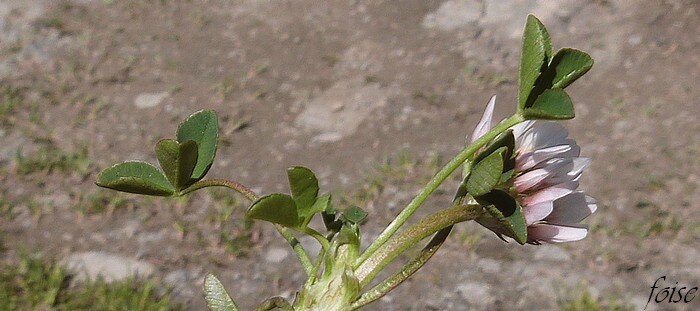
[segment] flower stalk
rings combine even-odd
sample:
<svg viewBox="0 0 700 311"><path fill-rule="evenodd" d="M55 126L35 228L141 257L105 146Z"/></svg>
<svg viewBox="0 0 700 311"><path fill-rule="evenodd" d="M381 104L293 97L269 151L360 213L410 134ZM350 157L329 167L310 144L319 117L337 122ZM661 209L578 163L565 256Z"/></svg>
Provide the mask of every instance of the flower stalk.
<svg viewBox="0 0 700 311"><path fill-rule="evenodd" d="M393 236L406 222L432 193L458 168L465 163L468 158L472 156L482 147L497 136L511 127L525 120L521 115L517 114L505 120L465 148L439 171L410 203L399 214L384 230L370 246L365 251L360 257L356 263L356 267L359 267L367 260Z"/></svg>
<svg viewBox="0 0 700 311"><path fill-rule="evenodd" d="M350 306L350 310L356 310L382 297L401 284L419 270L437 252L451 232L453 226L449 226L437 232L419 254L407 263L398 271L363 294Z"/></svg>
<svg viewBox="0 0 700 311"><path fill-rule="evenodd" d="M357 268L355 272L359 280L362 287L368 285L381 270L393 262L402 253L425 238L443 229L458 223L475 219L481 215L482 211L481 205L476 204L471 205L457 205L452 207L435 213L424 218L404 231L390 239L382 248L374 253Z"/></svg>

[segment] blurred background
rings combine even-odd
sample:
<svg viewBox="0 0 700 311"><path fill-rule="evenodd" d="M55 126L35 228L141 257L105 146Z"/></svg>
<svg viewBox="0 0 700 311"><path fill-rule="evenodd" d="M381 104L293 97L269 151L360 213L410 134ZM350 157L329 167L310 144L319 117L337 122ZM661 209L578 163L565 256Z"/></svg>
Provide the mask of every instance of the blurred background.
<svg viewBox="0 0 700 311"><path fill-rule="evenodd" d="M285 167L304 164L318 174L324 190L332 192L337 206L359 205L371 213L363 227L365 247L438 169L461 149L491 95L498 94L497 116L505 117L514 112L521 33L527 13L534 13L548 28L555 49L572 46L592 54L597 64L569 89L578 117L564 124L593 163L582 178L582 188L598 200L599 211L587 220L591 233L583 242L537 246L506 244L475 223L460 224L435 258L400 288L366 309L378 310L642 310L656 278L667 276L665 286L700 286L699 93L696 84L700 75L700 3L694 0L642 1L300 1L99 1L0 1L0 309L204 309L201 286L206 272L216 273L242 309L249 310L269 296L293 297L305 278L293 254L269 225L244 221L245 199L221 189L202 191L183 199L146 198L107 191L93 185L97 171L131 158L157 163L152 147L160 138L173 137L179 121L203 107L218 111L220 126L220 147L209 177L237 179L261 194L287 190ZM447 206L458 182L456 175L427 204L422 214ZM700 298L688 304L650 304L648 309L699 309ZM309 249L319 249L312 240L301 239Z"/></svg>

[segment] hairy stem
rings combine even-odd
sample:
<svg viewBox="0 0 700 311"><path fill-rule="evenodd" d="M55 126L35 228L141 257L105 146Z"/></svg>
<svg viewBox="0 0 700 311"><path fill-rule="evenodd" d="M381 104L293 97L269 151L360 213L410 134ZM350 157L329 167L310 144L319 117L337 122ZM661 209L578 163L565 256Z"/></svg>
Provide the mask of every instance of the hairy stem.
<svg viewBox="0 0 700 311"><path fill-rule="evenodd" d="M451 232L453 226L449 226L436 233L433 237L417 256L403 266L400 270L365 293L361 295L359 299L350 306L350 310L356 310L382 297L402 283L410 277L422 267L439 249Z"/></svg>
<svg viewBox="0 0 700 311"><path fill-rule="evenodd" d="M302 232L307 234L311 236L317 240L321 245L324 250L328 251L330 248L330 243L328 239L320 233L312 228L307 227L302 230Z"/></svg>
<svg viewBox="0 0 700 311"><path fill-rule="evenodd" d="M258 199L257 195L247 187L237 182L223 179L210 179L198 181L189 187L181 192L180 195L184 195L197 190L208 187L225 187L233 190L245 196L249 201L253 202ZM308 276L310 276L313 269L313 265L308 255L303 247L296 237L295 238L288 229L279 225L275 224L277 230L293 249Z"/></svg>
<svg viewBox="0 0 700 311"><path fill-rule="evenodd" d="M457 223L477 218L482 213L482 209L480 205L458 205L453 207L437 212L424 218L404 231L390 239L385 245L366 260L361 266L356 269L355 274L360 282L361 287L368 285L380 271L392 262L402 253L409 248L430 235Z"/></svg>
<svg viewBox="0 0 700 311"><path fill-rule="evenodd" d="M465 148L439 171L410 203L399 214L384 230L378 237L365 251L358 259L355 264L355 267L359 267L380 249L384 249L383 246L413 214L434 191L461 165L471 156L483 146L498 135L514 125L524 120L521 115L516 114L500 123L480 138Z"/></svg>
<svg viewBox="0 0 700 311"><path fill-rule="evenodd" d="M452 230L454 226L452 225L438 231L421 251L419 254L409 261L399 270L389 277L361 295L358 300L351 305L351 309L354 310L370 303L382 297L409 278L426 264L444 243ZM462 199L464 196L459 189L453 200L453 204L466 204L467 206L477 204L476 202L464 203ZM465 171L469 171L469 162L465 162Z"/></svg>
<svg viewBox="0 0 700 311"><path fill-rule="evenodd" d="M306 288L314 283L318 277L318 273L325 258L326 258L326 254L327 250L326 248L322 248L320 252L316 262L312 267L311 271L305 284L304 288Z"/></svg>
<svg viewBox="0 0 700 311"><path fill-rule="evenodd" d="M275 223L275 227L279 233L288 243L296 254L308 277L312 274L313 265L308 255L298 239L291 234L288 229Z"/></svg>
<svg viewBox="0 0 700 311"><path fill-rule="evenodd" d="M201 180L196 182L181 192L180 195L183 195L203 188L219 186L220 187L226 187L235 191L245 196L248 200L252 202L258 199L255 193L247 187L237 182L223 179L208 179L206 180Z"/></svg>

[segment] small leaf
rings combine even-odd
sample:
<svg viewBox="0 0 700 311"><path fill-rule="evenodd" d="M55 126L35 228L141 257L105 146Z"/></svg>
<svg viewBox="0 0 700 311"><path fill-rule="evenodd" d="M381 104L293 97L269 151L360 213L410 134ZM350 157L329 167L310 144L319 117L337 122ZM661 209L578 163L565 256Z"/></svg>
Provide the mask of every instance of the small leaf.
<svg viewBox="0 0 700 311"><path fill-rule="evenodd" d="M368 213L359 207L353 205L347 209L342 213L342 216L343 220L349 222L353 224L358 224L360 223L367 217Z"/></svg>
<svg viewBox="0 0 700 311"><path fill-rule="evenodd" d="M205 299L209 310L214 311L238 311L237 307L219 280L212 274L207 274L205 278L204 288L205 294Z"/></svg>
<svg viewBox="0 0 700 311"><path fill-rule="evenodd" d="M165 174L169 180L175 187L179 191L191 185L195 180L191 178L192 173L195 167L197 161L198 149L197 145L194 141L190 140L180 143L171 139L165 139L158 142L156 146L156 152L158 160Z"/></svg>
<svg viewBox="0 0 700 311"><path fill-rule="evenodd" d="M508 130L502 133L489 143L475 158L471 163L477 163L487 156L494 152L498 149L502 147L506 147L507 149L504 159L510 157L514 156L514 150L515 140L512 129L508 129Z"/></svg>
<svg viewBox="0 0 700 311"><path fill-rule="evenodd" d="M554 56L547 70L549 73L551 70L552 80L552 84L551 88L559 88L563 89L582 76L592 68L594 61L587 53L575 49L565 48L558 51Z"/></svg>
<svg viewBox="0 0 700 311"><path fill-rule="evenodd" d="M502 174L498 184L502 184L507 182L507 181L511 179L515 172L515 169L508 169L504 167L505 172Z"/></svg>
<svg viewBox="0 0 700 311"><path fill-rule="evenodd" d="M501 147L487 156L482 160L475 164L466 182L466 188L469 194L476 196L484 195L493 189L498 184L503 172L504 159L503 158L507 148L505 147Z"/></svg>
<svg viewBox="0 0 700 311"><path fill-rule="evenodd" d="M331 194L324 194L316 199L315 203L310 207L306 208L302 208L297 205L297 210L302 221L303 226L306 226L311 220L315 214L323 212L327 210L331 203Z"/></svg>
<svg viewBox="0 0 700 311"><path fill-rule="evenodd" d="M294 200L290 196L283 194L271 194L261 198L254 202L246 213L247 217L254 219L262 220L282 225L288 227L295 228L300 227L300 220Z"/></svg>
<svg viewBox="0 0 700 311"><path fill-rule="evenodd" d="M102 171L97 177L96 185L119 191L139 194L159 196L169 196L174 194L175 190L166 177L162 172L152 165L141 161L130 161L115 165Z"/></svg>
<svg viewBox="0 0 700 311"><path fill-rule="evenodd" d="M311 208L315 201L318 194L319 188L318 181L313 172L307 168L298 166L296 167L292 167L288 169L288 178L291 190L292 197L296 203L297 207L300 209L304 209Z"/></svg>
<svg viewBox="0 0 700 311"><path fill-rule="evenodd" d="M177 185L177 165L179 153L179 145L176 140L168 139L164 139L159 141L156 145L155 149L158 160L163 171L168 179L173 185Z"/></svg>
<svg viewBox="0 0 700 311"><path fill-rule="evenodd" d="M531 107L526 108L523 112L523 116L527 119L535 119L558 120L572 119L575 115L573 103L567 93L561 89L548 89L538 96Z"/></svg>
<svg viewBox="0 0 700 311"><path fill-rule="evenodd" d="M198 157L198 146L196 142L192 140L188 140L179 144L179 155L178 184L179 190L183 189L189 186L198 180L191 178L197 163Z"/></svg>
<svg viewBox="0 0 700 311"><path fill-rule="evenodd" d="M355 248L359 249L361 243L359 233L359 227L355 224L344 224L341 228L338 235L337 241L339 245L347 244L352 244Z"/></svg>
<svg viewBox="0 0 700 311"><path fill-rule="evenodd" d="M546 29L542 23L537 18L532 15L528 15L523 35L520 69L519 84L519 110L524 109L529 96L534 86L536 81L549 62L552 52L551 41Z"/></svg>
<svg viewBox="0 0 700 311"><path fill-rule="evenodd" d="M520 244L525 244L527 241L527 225L521 208L518 204L516 200L504 191L497 189L481 196L475 198L484 208L487 212L476 220L481 224L500 235L505 235L514 239Z"/></svg>
<svg viewBox="0 0 700 311"><path fill-rule="evenodd" d="M196 142L198 149L198 153L197 162L191 177L196 181L202 179L211 167L216 153L218 133L218 125L216 113L211 110L202 110L193 114L180 124L177 131L177 140L181 143L190 140Z"/></svg>

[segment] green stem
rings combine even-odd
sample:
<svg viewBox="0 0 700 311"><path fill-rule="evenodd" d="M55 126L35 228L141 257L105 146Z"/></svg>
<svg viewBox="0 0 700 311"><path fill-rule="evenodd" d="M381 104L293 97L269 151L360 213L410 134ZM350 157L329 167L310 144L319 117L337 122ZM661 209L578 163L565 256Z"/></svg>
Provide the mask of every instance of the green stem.
<svg viewBox="0 0 700 311"><path fill-rule="evenodd" d="M439 249L446 240L454 226L449 226L438 231L421 251L421 252L390 277L381 282L360 296L358 300L353 303L351 307L356 309L368 304L380 298L385 295L410 277L425 265ZM478 203L464 203L464 196L460 187L453 200L453 204L462 204L473 205ZM464 176L468 175L469 166L469 162L465 162L465 172Z"/></svg>
<svg viewBox="0 0 700 311"><path fill-rule="evenodd" d="M311 286L315 282L318 277L318 272L326 256L326 252L327 250L326 248L322 248L320 252L316 262L313 266L306 282L304 288L307 288Z"/></svg>
<svg viewBox="0 0 700 311"><path fill-rule="evenodd" d="M457 223L477 218L482 213L482 209L480 205L457 205L435 213L424 218L420 221L399 234L395 236L380 249L371 256L356 269L355 274L359 281L361 287L368 285L380 271L388 265L402 253L409 248L428 236Z"/></svg>
<svg viewBox="0 0 700 311"><path fill-rule="evenodd" d="M258 199L257 195L247 187L237 182L223 179L210 179L206 180L197 181L188 188L181 191L179 195L184 195L197 190L208 187L226 187L239 193L246 197L249 201L253 202ZM280 234L290 245L296 254L307 275L311 275L313 268L310 258L297 238L293 236L291 232L286 228L276 224L275 227Z"/></svg>
<svg viewBox="0 0 700 311"><path fill-rule="evenodd" d="M421 251L417 256L407 263L398 271L393 275L380 283L360 296L361 297L350 306L350 310L356 310L382 297L395 288L410 277L422 267L439 249L447 238L453 227L452 225L437 232L425 247Z"/></svg>
<svg viewBox="0 0 700 311"><path fill-rule="evenodd" d="M439 171L428 183L421 191L399 214L384 230L356 261L355 267L359 267L384 245L412 215L423 203L449 176L453 172L484 145L514 125L523 121L524 119L521 115L515 114L497 125L484 135L465 148Z"/></svg>
<svg viewBox="0 0 700 311"><path fill-rule="evenodd" d="M299 240L290 233L288 229L275 223L275 227L280 234L288 243L296 254L300 262L308 276L310 276L313 270L313 266L309 256L308 255Z"/></svg>
<svg viewBox="0 0 700 311"><path fill-rule="evenodd" d="M223 179L210 179L206 180L201 180L196 182L187 188L181 191L180 195L184 195L197 190L208 187L212 187L217 186L226 187L235 191L236 191L244 196L250 201L252 202L258 199L255 193L247 187L237 182Z"/></svg>
<svg viewBox="0 0 700 311"><path fill-rule="evenodd" d="M301 231L311 236L317 240L321 245L324 250L328 251L330 248L330 244L328 239L320 233L312 228L306 227Z"/></svg>

